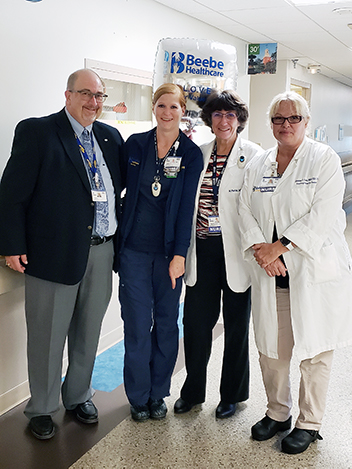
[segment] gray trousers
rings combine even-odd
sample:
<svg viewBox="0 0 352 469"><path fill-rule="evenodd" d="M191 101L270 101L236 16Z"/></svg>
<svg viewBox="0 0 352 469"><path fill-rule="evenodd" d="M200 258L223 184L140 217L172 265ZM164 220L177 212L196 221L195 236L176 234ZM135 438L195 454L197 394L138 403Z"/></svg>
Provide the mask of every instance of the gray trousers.
<svg viewBox="0 0 352 469"><path fill-rule="evenodd" d="M91 386L91 379L100 333L102 321L111 297L112 285L113 243L109 242L91 247L85 275L77 285L67 285L51 282L26 275L25 290L25 306L27 326L27 338L28 372L31 397L24 411L25 415L29 418L41 415L54 415L59 409L60 388L62 392L62 400L66 409L71 410L92 397L94 392ZM68 340L68 368L62 387L62 359L66 336Z"/></svg>

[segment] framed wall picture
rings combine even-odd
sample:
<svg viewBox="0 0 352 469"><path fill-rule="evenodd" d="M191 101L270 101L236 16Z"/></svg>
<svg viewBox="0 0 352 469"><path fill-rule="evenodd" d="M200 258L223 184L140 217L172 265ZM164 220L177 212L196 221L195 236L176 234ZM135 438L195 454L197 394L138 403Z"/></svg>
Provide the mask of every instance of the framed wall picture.
<svg viewBox="0 0 352 469"><path fill-rule="evenodd" d="M248 75L261 74L276 74L277 58L277 43L269 43L265 44L248 44Z"/></svg>

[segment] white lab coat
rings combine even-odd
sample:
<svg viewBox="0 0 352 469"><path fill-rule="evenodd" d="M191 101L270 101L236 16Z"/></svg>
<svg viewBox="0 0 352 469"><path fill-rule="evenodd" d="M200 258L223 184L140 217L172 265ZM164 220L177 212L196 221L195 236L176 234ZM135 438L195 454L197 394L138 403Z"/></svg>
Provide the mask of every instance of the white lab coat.
<svg viewBox="0 0 352 469"><path fill-rule="evenodd" d="M275 222L278 236L284 236L293 242L297 247L283 255L290 279L291 318L296 353L301 360L312 357L322 352L352 344L352 266L350 253L344 235L346 219L342 206L345 184L340 158L329 146L305 138L276 186L262 176L270 176L272 162L276 161L277 147L269 150L251 163L247 169L239 204L240 226L244 255L251 267L252 289L252 310L256 341L259 351L271 358L278 358L277 351L278 330L275 288L275 277L269 277L254 259L252 245L261 242L271 243Z"/></svg>
<svg viewBox="0 0 352 469"><path fill-rule="evenodd" d="M243 184L244 170L247 165L255 156L263 153L263 149L259 146L249 141L242 139L238 136L228 159L227 165L224 172L219 189L219 215L222 233L224 249L227 280L229 287L235 292L243 292L247 290L250 285L249 267L243 258L241 247L240 235L238 225L238 201L240 190ZM196 241L196 224L200 190L202 182L210 160L215 140L201 146L204 162L204 167L200 177L197 191L190 245L188 251L186 260L185 283L189 286L194 286L196 282L197 278ZM243 164L239 163L239 157L242 155L246 156Z"/></svg>

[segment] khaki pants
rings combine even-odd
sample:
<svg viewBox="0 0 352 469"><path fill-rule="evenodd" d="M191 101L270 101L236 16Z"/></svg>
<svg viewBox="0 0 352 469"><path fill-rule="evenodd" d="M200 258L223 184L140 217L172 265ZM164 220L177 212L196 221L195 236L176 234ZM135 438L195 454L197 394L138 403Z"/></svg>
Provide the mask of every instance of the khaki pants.
<svg viewBox="0 0 352 469"><path fill-rule="evenodd" d="M290 364L294 342L292 330L290 310L289 289L277 288L277 308L279 333L278 342L278 359L269 358L261 353L259 358L263 379L268 401L267 409L267 415L275 421L284 421L288 419L291 413L292 402L290 384ZM334 351L327 351L300 362L300 371L301 375L299 397L299 407L300 413L295 425L298 428L318 431L320 429L325 408L328 385Z"/></svg>

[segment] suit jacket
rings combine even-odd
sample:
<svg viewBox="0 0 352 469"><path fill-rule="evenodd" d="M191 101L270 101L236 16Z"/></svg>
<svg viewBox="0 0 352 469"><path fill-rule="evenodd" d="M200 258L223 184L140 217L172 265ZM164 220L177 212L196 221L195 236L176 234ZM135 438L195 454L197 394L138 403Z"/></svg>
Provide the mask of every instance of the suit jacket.
<svg viewBox="0 0 352 469"><path fill-rule="evenodd" d="M90 240L94 217L94 205L92 201L91 190L86 171L71 125L63 108L60 112L44 117L27 119L17 124L10 158L3 174L0 186L0 255L17 255L26 254L28 259L26 273L42 279L65 284L77 284L84 275L90 248ZM120 195L122 188L120 161L123 142L122 137L116 129L99 122L94 122L93 130L111 175L115 190L117 217L120 218Z"/></svg>
<svg viewBox="0 0 352 469"><path fill-rule="evenodd" d="M189 246L195 197L198 181L203 165L202 153L198 146L181 132L180 139L180 144L177 150L177 156L182 156L181 169L171 187L166 204L164 241L165 247L165 254L169 256L180 255L185 257ZM150 145L154 140L154 129L147 132L132 135L126 142L124 150L124 158L127 178L126 183L126 194L123 204L123 214L121 226L121 245L122 249L132 228L138 197L142 174Z"/></svg>

